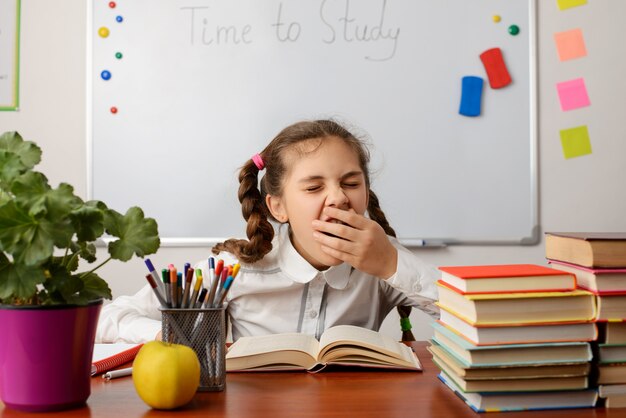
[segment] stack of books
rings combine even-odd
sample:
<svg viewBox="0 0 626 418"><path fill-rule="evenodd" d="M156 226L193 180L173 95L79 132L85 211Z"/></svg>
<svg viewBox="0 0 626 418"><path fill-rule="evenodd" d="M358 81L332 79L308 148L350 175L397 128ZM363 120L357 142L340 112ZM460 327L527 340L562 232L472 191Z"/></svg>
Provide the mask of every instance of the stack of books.
<svg viewBox="0 0 626 418"><path fill-rule="evenodd" d="M597 339L597 329L593 320L597 314L594 294L576 288L576 279L573 274L538 265L514 264L507 265L441 267L442 277L438 283L441 318L434 325L435 329L430 349L435 363L440 369L439 378L476 412L593 407L597 400L597 392L589 387L589 377L592 352L589 342Z"/></svg>
<svg viewBox="0 0 626 418"><path fill-rule="evenodd" d="M590 291L596 295L598 310L596 317L600 337L594 347L594 363L600 397L605 399L605 407L626 407L626 233L546 233L546 256L551 264L556 269L573 273L577 278L578 287Z"/></svg>

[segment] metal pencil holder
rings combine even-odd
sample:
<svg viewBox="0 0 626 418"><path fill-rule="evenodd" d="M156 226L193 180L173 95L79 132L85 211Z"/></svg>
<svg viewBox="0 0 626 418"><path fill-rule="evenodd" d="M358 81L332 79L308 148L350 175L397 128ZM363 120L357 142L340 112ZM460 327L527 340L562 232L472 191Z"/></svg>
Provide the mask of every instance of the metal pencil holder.
<svg viewBox="0 0 626 418"><path fill-rule="evenodd" d="M226 336L225 313L225 308L221 308L191 309L169 309L161 308L162 316L162 339L167 342L185 345L193 349L197 354L201 367L200 385L197 391L224 391L226 374L225 369L225 340Z"/></svg>

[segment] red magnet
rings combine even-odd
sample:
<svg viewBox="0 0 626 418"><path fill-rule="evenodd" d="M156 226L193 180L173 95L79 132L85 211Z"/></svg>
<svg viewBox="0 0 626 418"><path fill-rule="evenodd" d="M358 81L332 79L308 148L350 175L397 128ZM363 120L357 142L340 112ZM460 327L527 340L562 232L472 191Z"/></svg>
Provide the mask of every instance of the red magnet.
<svg viewBox="0 0 626 418"><path fill-rule="evenodd" d="M110 112L113 114L116 114L118 111L117 107L114 106L110 108Z"/></svg>
<svg viewBox="0 0 626 418"><path fill-rule="evenodd" d="M502 52L500 48L493 48L483 52L480 56L480 58L485 68L491 89L498 89L506 86L511 83L511 78L503 58Z"/></svg>

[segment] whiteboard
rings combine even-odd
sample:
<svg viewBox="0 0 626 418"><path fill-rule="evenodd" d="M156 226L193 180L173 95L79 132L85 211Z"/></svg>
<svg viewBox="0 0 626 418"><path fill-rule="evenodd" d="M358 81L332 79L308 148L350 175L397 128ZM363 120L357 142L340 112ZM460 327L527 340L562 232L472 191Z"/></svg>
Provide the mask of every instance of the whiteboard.
<svg viewBox="0 0 626 418"><path fill-rule="evenodd" d="M0 111L18 110L19 102L19 63L20 41L20 13L21 7L20 0L7 0L0 2Z"/></svg>
<svg viewBox="0 0 626 418"><path fill-rule="evenodd" d="M89 8L90 53L88 128L90 161L89 195L122 212L136 204L149 216L157 220L163 243L190 245L246 235L237 195L237 169L253 154L260 151L284 127L301 119L336 118L370 142L372 186L399 238L407 245L435 242L451 244L532 244L538 241L535 82L535 0L136 0L120 2L113 9L104 1L92 1ZM513 82L502 89L490 89L479 53L499 46ZM480 117L460 116L461 79L468 74L484 78ZM516 37L507 30L513 23L521 29ZM103 27L109 30L107 38L99 35ZM102 76L103 70L111 74L107 81ZM499 24L493 21L494 14L501 17Z"/></svg>

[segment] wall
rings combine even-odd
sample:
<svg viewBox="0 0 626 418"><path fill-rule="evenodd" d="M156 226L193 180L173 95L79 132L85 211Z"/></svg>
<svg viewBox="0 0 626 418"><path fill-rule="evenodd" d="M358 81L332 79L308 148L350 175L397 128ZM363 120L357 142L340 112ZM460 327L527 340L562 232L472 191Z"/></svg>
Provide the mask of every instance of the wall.
<svg viewBox="0 0 626 418"><path fill-rule="evenodd" d="M539 119L540 221L543 231L571 230L626 231L626 188L622 187L626 172L626 127L624 123L626 86L619 74L626 73L626 45L619 43L621 27L615 19L626 14L626 3L619 0L607 0L564 11L558 11L555 0L538 0ZM17 130L26 138L38 142L44 152L40 169L47 174L52 184L64 181L73 184L78 194L86 197L87 189L86 128L85 124L86 88L86 2L82 0L66 0L60 3L41 0L22 0L21 107L20 112L0 112L0 131ZM419 256L436 265L449 265L495 263L543 263L543 243L535 246L453 246L442 249L416 249ZM109 280L116 296L133 292L144 285L145 268L142 261L137 259L125 264L108 263L100 273ZM593 148L593 155L567 160L563 159L558 130L583 124L588 124ZM564 113L560 109L554 83L584 76L592 106ZM578 27L584 30L588 57L568 62L559 62L553 40L553 33ZM208 256L208 250L200 248L170 248L162 248L157 255L151 257L156 266L198 260ZM415 314L413 321L418 338L425 338L431 333L424 316ZM393 318L384 325L384 331L396 334L398 327Z"/></svg>

